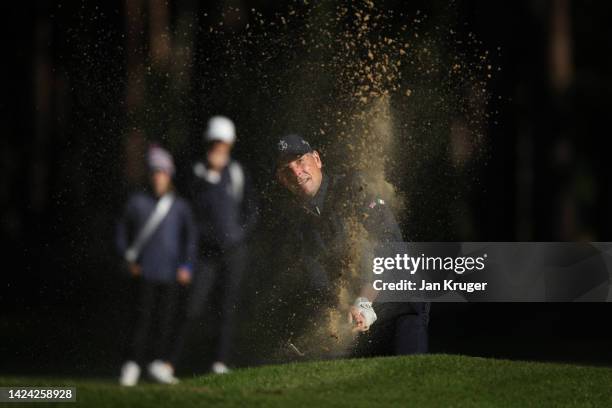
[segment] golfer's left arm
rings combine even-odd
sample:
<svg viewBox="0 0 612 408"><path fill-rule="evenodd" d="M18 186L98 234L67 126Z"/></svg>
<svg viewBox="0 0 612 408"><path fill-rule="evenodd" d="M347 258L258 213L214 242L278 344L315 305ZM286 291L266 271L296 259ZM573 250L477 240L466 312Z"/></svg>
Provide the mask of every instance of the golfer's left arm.
<svg viewBox="0 0 612 408"><path fill-rule="evenodd" d="M402 241L402 236L400 228L392 211L384 200L375 197L367 203L364 226L368 233L371 241L374 245ZM351 319L355 325L355 331L367 331L377 318L375 311L372 304L378 296L378 292L372 286L370 270L364 270L362 274L364 278L364 282L361 288L359 295L351 307Z"/></svg>

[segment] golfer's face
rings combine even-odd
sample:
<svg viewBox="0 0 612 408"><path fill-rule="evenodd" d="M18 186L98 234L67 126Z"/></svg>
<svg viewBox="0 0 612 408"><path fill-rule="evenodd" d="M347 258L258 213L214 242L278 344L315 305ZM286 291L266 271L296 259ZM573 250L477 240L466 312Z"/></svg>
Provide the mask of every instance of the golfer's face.
<svg viewBox="0 0 612 408"><path fill-rule="evenodd" d="M279 182L293 193L299 196L306 198L313 197L318 191L321 184L322 176L322 164L318 153L314 151L315 152L307 153L281 165L278 170L277 175Z"/></svg>

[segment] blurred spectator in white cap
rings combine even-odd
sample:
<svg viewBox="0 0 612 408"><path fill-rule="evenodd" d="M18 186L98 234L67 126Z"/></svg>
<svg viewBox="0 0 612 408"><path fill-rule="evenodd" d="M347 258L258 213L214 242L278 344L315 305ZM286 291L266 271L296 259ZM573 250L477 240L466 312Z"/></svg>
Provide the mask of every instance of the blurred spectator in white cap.
<svg viewBox="0 0 612 408"><path fill-rule="evenodd" d="M236 140L236 131L234 123L228 118L223 116L215 116L210 118L204 137L206 148L205 160L195 163L193 169L194 179L192 184L193 206L199 233L198 269L187 311L187 319L179 337L179 344L185 343L186 334L199 324L210 289L221 292L219 342L211 369L214 373L225 373L229 371L228 364L233 343L236 323L236 309L239 305L241 280L247 263L248 254L246 244L249 234L253 229L257 219L256 205L249 177L241 164L231 158L231 152ZM177 350L177 356L182 351L180 346Z"/></svg>

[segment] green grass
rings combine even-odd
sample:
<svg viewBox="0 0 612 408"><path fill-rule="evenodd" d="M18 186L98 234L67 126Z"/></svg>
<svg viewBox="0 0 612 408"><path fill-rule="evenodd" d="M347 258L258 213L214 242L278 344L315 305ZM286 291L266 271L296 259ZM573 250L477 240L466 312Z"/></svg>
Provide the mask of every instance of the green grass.
<svg viewBox="0 0 612 408"><path fill-rule="evenodd" d="M220 406L251 407L255 406L314 407L332 406L336 407L405 406L428 407L496 406L573 407L612 407L612 368L498 360L460 356L437 355L345 360L280 365L236 370L230 374L221 376L210 375L182 380L179 386L166 386L144 384L130 389L118 387L112 380L95 381L60 379L0 378L0 385L69 385L77 387L78 403L65 406L110 407L201 407Z"/></svg>

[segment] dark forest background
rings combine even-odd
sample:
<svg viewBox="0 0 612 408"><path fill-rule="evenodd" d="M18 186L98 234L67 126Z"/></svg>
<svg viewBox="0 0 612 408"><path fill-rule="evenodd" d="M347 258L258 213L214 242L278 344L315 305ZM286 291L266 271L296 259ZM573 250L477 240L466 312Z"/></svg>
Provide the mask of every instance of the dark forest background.
<svg viewBox="0 0 612 408"><path fill-rule="evenodd" d="M222 43L212 39L206 28L224 22L221 39L238 35L259 15L270 19L288 9L282 2L259 0L196 1L129 0L123 1L12 2L3 4L0 147L0 227L3 261L0 289L0 373L114 375L120 362L119 346L130 298L113 249L113 228L127 194L141 185L146 174L142 161L147 141L159 140L173 152L179 164L177 183L180 187L191 161L202 153L202 132L208 116L223 112L234 119L240 136L235 155L249 168L260 193L270 190L274 140L292 123L289 117L275 123L271 92L259 89L258 78L231 66L234 60L221 54ZM462 1L455 2L386 0L378 8L400 10L407 16L428 15L421 30L452 24L463 36L475 35L481 49L492 50L490 64L500 68L488 83L488 117L481 130L486 142L478 162L465 175L448 175L441 153L408 158L421 163L415 178L422 174L429 182L420 186L397 176L399 190L414 198L409 210L399 215L406 235L421 241L612 241L611 162L607 145L610 100L612 96L612 5L594 1L546 0L510 2ZM611 304L435 304L431 316L431 351L509 358L611 364ZM245 319L235 365L261 364L273 360L273 346L253 344L267 326L252 323L254 313L268 307L267 286L274 281L261 238L244 292ZM214 332L203 330L179 372L205 370ZM241 59L257 61L257 43ZM282 75L282 66L271 66L261 75ZM234 7L244 11L236 21ZM452 122L446 131L452 141ZM466 185L456 196L456 185Z"/></svg>

